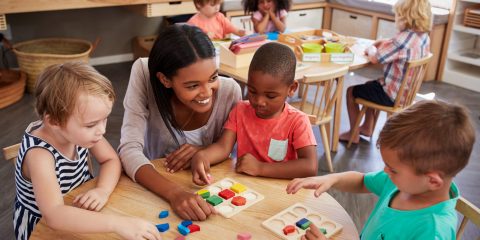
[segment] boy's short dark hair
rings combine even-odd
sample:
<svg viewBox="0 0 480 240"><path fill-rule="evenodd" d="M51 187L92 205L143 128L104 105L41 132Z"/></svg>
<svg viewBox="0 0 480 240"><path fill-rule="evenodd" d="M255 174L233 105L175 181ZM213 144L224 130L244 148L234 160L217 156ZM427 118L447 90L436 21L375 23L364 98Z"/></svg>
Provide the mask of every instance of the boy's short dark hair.
<svg viewBox="0 0 480 240"><path fill-rule="evenodd" d="M193 0L194 4L197 9L200 7L202 7L206 5L207 4L215 4L215 5L220 3L224 0Z"/></svg>
<svg viewBox="0 0 480 240"><path fill-rule="evenodd" d="M288 85L292 84L294 82L295 74L296 63L296 59L295 55L291 49L287 46L279 43L272 42L263 45L256 51L251 62L249 69L249 74L255 71L259 71L263 73L272 75L272 76L281 78L282 82Z"/></svg>
<svg viewBox="0 0 480 240"><path fill-rule="evenodd" d="M471 121L467 110L462 106L434 100L432 101L421 101L402 111L392 116L386 123L380 134L377 145L382 148L388 148L397 151L400 161L408 164L412 166L418 174L422 174L432 171L439 171L445 177L453 177L467 165L475 140L475 130Z"/></svg>

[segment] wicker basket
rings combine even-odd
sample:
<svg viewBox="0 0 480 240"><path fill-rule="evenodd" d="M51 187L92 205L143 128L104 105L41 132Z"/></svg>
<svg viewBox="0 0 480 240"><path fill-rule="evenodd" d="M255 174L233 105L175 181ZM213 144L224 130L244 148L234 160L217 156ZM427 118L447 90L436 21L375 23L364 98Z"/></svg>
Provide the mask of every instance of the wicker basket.
<svg viewBox="0 0 480 240"><path fill-rule="evenodd" d="M24 94L27 76L24 72L9 70L0 70L0 109L8 106L18 101L22 98Z"/></svg>
<svg viewBox="0 0 480 240"><path fill-rule="evenodd" d="M27 91L33 93L35 89L35 83L38 76L46 67L55 64L64 63L70 61L79 61L88 62L90 53L92 50L92 44L88 41L76 39L56 38L50 38L46 39L33 40L19 43L13 46L18 62L20 69L26 73L28 77L27 84Z"/></svg>

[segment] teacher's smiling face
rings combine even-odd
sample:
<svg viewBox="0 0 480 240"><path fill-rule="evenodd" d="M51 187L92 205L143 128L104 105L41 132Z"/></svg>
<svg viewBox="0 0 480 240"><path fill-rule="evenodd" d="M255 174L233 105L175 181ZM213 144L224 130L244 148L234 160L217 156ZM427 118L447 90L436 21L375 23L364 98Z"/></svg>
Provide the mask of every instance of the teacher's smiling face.
<svg viewBox="0 0 480 240"><path fill-rule="evenodd" d="M163 74L159 73L157 76L165 87L172 88L175 93L176 98L186 107L191 109L196 112L201 113L207 112L213 107L214 95L218 88L218 71L216 67L215 58L210 59L201 59L186 67L180 68L177 72L177 74L170 79L167 79Z"/></svg>

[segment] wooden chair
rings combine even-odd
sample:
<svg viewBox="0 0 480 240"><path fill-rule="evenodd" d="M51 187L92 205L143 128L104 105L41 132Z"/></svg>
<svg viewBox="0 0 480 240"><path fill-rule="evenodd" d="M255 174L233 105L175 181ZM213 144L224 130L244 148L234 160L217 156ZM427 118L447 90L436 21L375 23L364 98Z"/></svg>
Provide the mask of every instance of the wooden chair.
<svg viewBox="0 0 480 240"><path fill-rule="evenodd" d="M5 160L10 161L14 164L17 162L15 161L18 155L19 150L21 146L19 142L18 144L16 144L3 148L3 154L5 158ZM93 169L93 165L92 160L90 155L89 154L87 161L90 173L92 174L94 173Z"/></svg>
<svg viewBox="0 0 480 240"><path fill-rule="evenodd" d="M15 164L15 160L18 154L19 149L20 147L20 143L17 144L3 148L3 154L5 158L5 160L10 161Z"/></svg>
<svg viewBox="0 0 480 240"><path fill-rule="evenodd" d="M332 160L331 160L329 140L330 124L333 118L332 110L338 98L342 97L343 76L348 73L348 66L345 67L315 75L305 75L301 81L300 79L300 84L303 85L303 94L300 101L290 103L291 105L307 114L312 125L317 125L319 126L326 157L328 168L330 172L333 172ZM308 93L314 94L311 97Z"/></svg>
<svg viewBox="0 0 480 240"><path fill-rule="evenodd" d="M347 147L351 146L353 139L358 138L360 123L368 108L372 108L374 111L374 123L373 130L374 130L380 111L385 111L388 118L394 113L398 112L411 105L414 100L419 89L423 81L427 66L433 56L431 53L427 56L417 60L407 61L407 69L398 92L396 98L392 107L377 104L361 98L356 98L355 103L363 106L362 107L357 118L349 141Z"/></svg>
<svg viewBox="0 0 480 240"><path fill-rule="evenodd" d="M480 227L480 209L464 198L463 197L459 197L459 198L456 205L456 209L459 213L463 215L463 217L459 227L457 231L456 238L457 240L461 240L462 238L463 233L468 222L469 221L470 221L478 227Z"/></svg>

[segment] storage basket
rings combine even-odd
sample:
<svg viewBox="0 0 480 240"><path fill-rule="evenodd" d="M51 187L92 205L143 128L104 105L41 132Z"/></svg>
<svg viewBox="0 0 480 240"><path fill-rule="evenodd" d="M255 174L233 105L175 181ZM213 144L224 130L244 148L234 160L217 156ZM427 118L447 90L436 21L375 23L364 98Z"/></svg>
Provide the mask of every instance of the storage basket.
<svg viewBox="0 0 480 240"><path fill-rule="evenodd" d="M27 77L25 73L20 71L6 70L0 70L0 109L8 106L18 101L23 97L25 89L26 81Z"/></svg>
<svg viewBox="0 0 480 240"><path fill-rule="evenodd" d="M58 64L73 61L79 61L88 62L90 54L92 50L92 44L88 41L78 39L56 38L48 38L46 39L40 39L23 42L14 45L13 50L16 55L20 69L27 74L27 89L31 94L35 89L35 83L40 73L47 67L54 64Z"/></svg>

